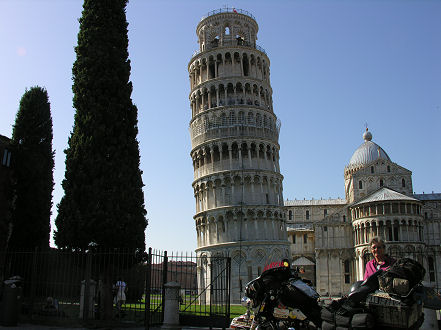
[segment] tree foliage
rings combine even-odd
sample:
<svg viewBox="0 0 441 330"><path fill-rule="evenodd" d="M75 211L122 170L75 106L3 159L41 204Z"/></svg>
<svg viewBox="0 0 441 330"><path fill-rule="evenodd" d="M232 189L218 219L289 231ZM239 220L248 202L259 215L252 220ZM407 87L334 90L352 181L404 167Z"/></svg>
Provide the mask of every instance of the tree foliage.
<svg viewBox="0 0 441 330"><path fill-rule="evenodd" d="M144 232L147 224L141 178L139 148L137 138L137 108L131 101L132 85L130 81L130 61L128 57L128 41L125 9L127 0L84 0L76 50L76 60L73 66L73 105L76 110L74 126L65 151L66 157L66 172L62 185L65 193L58 206L58 214L56 222L55 242L59 248L88 249L92 247L113 248L130 248L145 251Z"/></svg>
<svg viewBox="0 0 441 330"><path fill-rule="evenodd" d="M14 181L13 188L14 200L12 211L13 230L9 242L9 248L33 248L38 247L49 248L50 220L52 203L54 156L52 145L53 134L52 129L52 120L49 100L47 90L37 86L31 88L25 92L21 99L19 108L13 128L12 141L14 153L13 157Z"/></svg>

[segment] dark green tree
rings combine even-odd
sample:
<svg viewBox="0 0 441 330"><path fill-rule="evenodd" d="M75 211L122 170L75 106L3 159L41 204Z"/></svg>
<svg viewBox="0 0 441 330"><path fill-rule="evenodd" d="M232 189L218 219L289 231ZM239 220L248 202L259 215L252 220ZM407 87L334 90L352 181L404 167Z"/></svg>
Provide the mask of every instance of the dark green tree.
<svg viewBox="0 0 441 330"><path fill-rule="evenodd" d="M58 214L56 220L55 242L59 248L83 250L110 248L128 248L134 251L145 251L145 239L144 232L147 225L140 165L139 147L137 139L137 108L131 101L132 85L129 80L131 67L128 57L128 31L125 11L127 0L84 0L76 50L76 60L73 66L73 105L76 110L73 131L68 141L68 147L65 151L66 157L65 178L62 183L64 194L58 206Z"/></svg>
<svg viewBox="0 0 441 330"><path fill-rule="evenodd" d="M8 244L9 248L49 248L50 220L52 203L54 156L52 145L53 134L52 129L52 120L49 100L47 90L37 86L26 90L20 101L20 105L13 128L12 141L14 153L12 158L13 162L14 180L13 187L14 201L12 209L12 218L13 230Z"/></svg>

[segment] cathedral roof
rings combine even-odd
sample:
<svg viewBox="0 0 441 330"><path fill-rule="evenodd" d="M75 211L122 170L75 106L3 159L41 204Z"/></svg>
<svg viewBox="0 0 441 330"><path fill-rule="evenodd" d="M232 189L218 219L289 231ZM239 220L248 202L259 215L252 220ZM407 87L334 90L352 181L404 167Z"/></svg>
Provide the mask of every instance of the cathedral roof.
<svg viewBox="0 0 441 330"><path fill-rule="evenodd" d="M288 232L295 231L314 231L314 227L313 227L312 223L287 223L287 230Z"/></svg>
<svg viewBox="0 0 441 330"><path fill-rule="evenodd" d="M342 205L346 204L346 200L344 199L339 198L337 199L322 199L302 200L285 200L284 202L284 206L308 206L329 205Z"/></svg>
<svg viewBox="0 0 441 330"><path fill-rule="evenodd" d="M418 201L417 199L405 195L395 191L384 187L374 192L370 195L359 201L353 205L352 206L363 204L371 202L390 201Z"/></svg>
<svg viewBox="0 0 441 330"><path fill-rule="evenodd" d="M358 147L358 148L354 153L351 158L348 166L366 165L376 160L381 159L391 161L389 157L385 151L379 146L375 143L371 141L372 139L372 135L367 128L363 135L364 143Z"/></svg>
<svg viewBox="0 0 441 330"><path fill-rule="evenodd" d="M422 193L424 194L414 194L413 196L419 200L423 201L436 200L441 200L441 193L436 193L426 194Z"/></svg>

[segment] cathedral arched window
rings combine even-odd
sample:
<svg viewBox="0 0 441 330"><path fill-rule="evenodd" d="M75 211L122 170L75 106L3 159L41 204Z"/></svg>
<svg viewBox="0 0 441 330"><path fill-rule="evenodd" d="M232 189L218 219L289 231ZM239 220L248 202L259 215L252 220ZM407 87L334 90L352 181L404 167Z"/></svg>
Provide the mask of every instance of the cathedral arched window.
<svg viewBox="0 0 441 330"><path fill-rule="evenodd" d="M348 259L344 261L344 274L345 284L347 284L351 283L350 278L350 260Z"/></svg>
<svg viewBox="0 0 441 330"><path fill-rule="evenodd" d="M402 187L405 187L406 186L404 177L402 180Z"/></svg>
<svg viewBox="0 0 441 330"><path fill-rule="evenodd" d="M244 40L240 35L236 35L237 44L239 45L243 45L244 44Z"/></svg>
<svg viewBox="0 0 441 330"><path fill-rule="evenodd" d="M306 220L309 220L310 216L309 210L307 210L306 213Z"/></svg>
<svg viewBox="0 0 441 330"><path fill-rule="evenodd" d="M225 27L225 35L229 35L230 33L230 29L227 25L227 27Z"/></svg>
<svg viewBox="0 0 441 330"><path fill-rule="evenodd" d="M366 253L363 255L362 272L363 274L365 271L365 265L372 259L372 255L370 253Z"/></svg>
<svg viewBox="0 0 441 330"><path fill-rule="evenodd" d="M395 241L399 241L399 225L396 221L393 225L393 240Z"/></svg>
<svg viewBox="0 0 441 330"><path fill-rule="evenodd" d="M225 113L222 113L221 116L221 126L225 127L226 125L227 127L227 118Z"/></svg>
<svg viewBox="0 0 441 330"><path fill-rule="evenodd" d="M383 187L384 184L383 179L380 179L380 187Z"/></svg>
<svg viewBox="0 0 441 330"><path fill-rule="evenodd" d="M391 225L389 223L387 227L388 231L388 241L392 241L393 239L393 235L392 237L393 233L392 235L393 230Z"/></svg>
<svg viewBox="0 0 441 330"><path fill-rule="evenodd" d="M293 215L291 209L288 214L289 214L289 220L292 220Z"/></svg>
<svg viewBox="0 0 441 330"><path fill-rule="evenodd" d="M374 166L371 166L371 173L374 173Z"/></svg>
<svg viewBox="0 0 441 330"><path fill-rule="evenodd" d="M387 172L390 172L390 166L388 164L387 168Z"/></svg>
<svg viewBox="0 0 441 330"><path fill-rule="evenodd" d="M362 181L360 179L359 184L359 189L362 189L363 187Z"/></svg>
<svg viewBox="0 0 441 330"><path fill-rule="evenodd" d="M248 267L247 271L248 269L248 281L251 281L253 278L252 270L252 266L248 266L247 269Z"/></svg>

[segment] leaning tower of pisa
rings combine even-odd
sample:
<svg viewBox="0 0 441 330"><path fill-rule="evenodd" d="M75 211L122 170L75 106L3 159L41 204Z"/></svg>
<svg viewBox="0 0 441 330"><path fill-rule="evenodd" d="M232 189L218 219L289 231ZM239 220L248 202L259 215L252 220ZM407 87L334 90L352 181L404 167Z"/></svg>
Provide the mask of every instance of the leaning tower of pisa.
<svg viewBox="0 0 441 330"><path fill-rule="evenodd" d="M197 211L194 217L197 235L197 254L205 261L198 265L199 286L203 286L206 272L210 271L209 256L231 256L231 295L233 303L238 301L247 282L260 274L266 263L288 257L289 245L286 234L285 219L283 212L282 177L279 166L279 146L278 142L280 123L273 110L270 76L270 61L264 49L256 44L258 25L253 15L246 11L226 8L211 12L202 18L196 28L199 50L194 53L188 65L191 90L189 96L192 114L190 130L192 148L191 153L194 169L193 185Z"/></svg>

